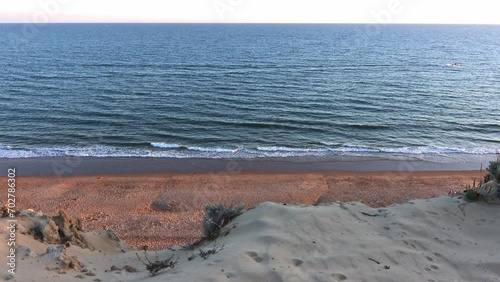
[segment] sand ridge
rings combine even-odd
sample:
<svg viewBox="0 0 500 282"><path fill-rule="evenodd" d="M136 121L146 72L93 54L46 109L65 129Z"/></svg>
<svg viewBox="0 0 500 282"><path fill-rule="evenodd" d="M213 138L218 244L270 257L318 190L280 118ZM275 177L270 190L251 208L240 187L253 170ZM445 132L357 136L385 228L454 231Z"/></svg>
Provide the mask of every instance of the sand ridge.
<svg viewBox="0 0 500 282"><path fill-rule="evenodd" d="M158 252L159 259L164 259L172 255L180 259L175 268L161 271L152 278L137 259L135 254L144 255L141 251L88 251L72 245L67 251L69 255L74 255L97 276L84 278L105 281L295 281L424 281L428 282L447 281L467 282L474 281L495 282L500 276L500 221L498 217L500 206L482 202L468 203L460 196L443 196L436 198L410 201L406 203L383 208L372 208L358 202L321 204L316 206L294 204L264 203L238 217L225 228L231 232L217 240L218 245L224 245L224 250L205 259L198 257L187 260L198 250L188 251L175 247ZM65 275L46 270L44 263L37 259L25 257L19 268L18 281L82 281L77 271L68 271ZM33 246L41 243L25 238L24 245ZM126 265L136 268L138 272L128 272L122 268ZM207 242L201 249L211 249L214 242ZM114 264L118 269L109 271ZM155 256L154 252L148 252L151 257Z"/></svg>

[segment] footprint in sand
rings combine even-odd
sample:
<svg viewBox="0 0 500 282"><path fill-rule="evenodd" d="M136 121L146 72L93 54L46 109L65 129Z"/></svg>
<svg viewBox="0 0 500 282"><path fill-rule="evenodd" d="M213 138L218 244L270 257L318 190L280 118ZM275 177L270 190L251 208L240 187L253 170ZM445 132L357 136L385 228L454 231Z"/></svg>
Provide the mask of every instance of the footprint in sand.
<svg viewBox="0 0 500 282"><path fill-rule="evenodd" d="M259 256L257 252L253 251L248 251L250 252L246 252L246 255L253 259L254 261L258 263L262 262L262 258Z"/></svg>
<svg viewBox="0 0 500 282"><path fill-rule="evenodd" d="M424 270L428 272L432 271L433 270L438 270L439 268L439 267L435 265L431 265L430 267L425 267Z"/></svg>
<svg viewBox="0 0 500 282"><path fill-rule="evenodd" d="M333 276L332 277L334 281L343 281L347 279L347 276L344 275L339 273L335 273L331 275Z"/></svg>

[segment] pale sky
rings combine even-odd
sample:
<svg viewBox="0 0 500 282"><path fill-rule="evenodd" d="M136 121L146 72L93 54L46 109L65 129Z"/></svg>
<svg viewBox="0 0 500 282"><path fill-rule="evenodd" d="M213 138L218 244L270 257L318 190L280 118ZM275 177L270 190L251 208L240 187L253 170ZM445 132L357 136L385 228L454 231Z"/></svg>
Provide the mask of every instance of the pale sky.
<svg viewBox="0 0 500 282"><path fill-rule="evenodd" d="M291 23L439 23L500 24L500 0L0 0L0 22L33 22L37 23L78 22L238 22Z"/></svg>

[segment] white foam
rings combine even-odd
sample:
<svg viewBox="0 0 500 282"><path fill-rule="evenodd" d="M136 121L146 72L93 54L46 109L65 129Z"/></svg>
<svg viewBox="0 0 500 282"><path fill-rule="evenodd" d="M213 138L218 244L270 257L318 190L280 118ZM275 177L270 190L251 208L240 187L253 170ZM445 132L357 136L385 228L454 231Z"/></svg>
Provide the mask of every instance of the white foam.
<svg viewBox="0 0 500 282"><path fill-rule="evenodd" d="M386 153L410 154L414 155L415 154L495 154L498 150L491 148L454 148L450 147L428 146L417 146L413 147L388 148L381 149L381 152Z"/></svg>
<svg viewBox="0 0 500 282"><path fill-rule="evenodd" d="M238 149L234 149L218 148L214 148L196 147L188 147L188 150L198 151L200 152L219 153L234 153L238 151Z"/></svg>
<svg viewBox="0 0 500 282"><path fill-rule="evenodd" d="M257 150L267 152L328 152L328 149L324 149L306 148L299 148L281 147L258 147Z"/></svg>
<svg viewBox="0 0 500 282"><path fill-rule="evenodd" d="M150 143L153 147L165 149L177 149L182 148L182 146L178 144L173 144L161 142L154 142Z"/></svg>
<svg viewBox="0 0 500 282"><path fill-rule="evenodd" d="M370 153L377 153L381 151L380 149L363 146L353 145L345 144L341 146L340 147L331 149L332 152L340 152L347 153L352 152L363 153L361 152Z"/></svg>
<svg viewBox="0 0 500 282"><path fill-rule="evenodd" d="M0 158L21 158L44 157L63 157L67 156L82 157L156 157L161 158L165 157L176 158L238 158L271 157L312 156L326 156L331 155L350 156L378 156L383 155L403 158L407 156L445 157L449 157L463 155L476 155L495 154L500 152L499 148L460 148L433 146L422 146L387 148L380 148L347 144L341 146L335 145L316 148L295 148L283 146L273 146L265 147L232 149L225 147L187 147L175 144L159 143L151 143L155 148L159 148L164 150L150 150L146 148L119 148L104 146L72 147L67 146L55 147L33 148L14 148L7 146L0 146ZM186 150L177 150L182 148Z"/></svg>

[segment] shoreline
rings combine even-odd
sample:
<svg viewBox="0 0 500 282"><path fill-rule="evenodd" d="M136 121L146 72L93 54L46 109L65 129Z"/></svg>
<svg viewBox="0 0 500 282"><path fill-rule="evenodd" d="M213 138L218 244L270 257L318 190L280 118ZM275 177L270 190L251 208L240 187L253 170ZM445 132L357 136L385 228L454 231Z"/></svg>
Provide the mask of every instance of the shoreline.
<svg viewBox="0 0 500 282"><path fill-rule="evenodd" d="M0 171L5 171L9 168L16 168L18 176L67 176L113 174L117 175L140 174L173 173L216 173L225 172L229 174L243 172L301 173L319 171L335 171L382 172L386 171L401 172L430 171L477 171L487 166L492 157L485 155L484 159L475 159L469 162L442 163L426 161L416 159L398 160L370 157L345 156L339 157L294 157L272 158L232 159L203 159L181 158L115 157L45 157L12 159L8 158L0 158Z"/></svg>

